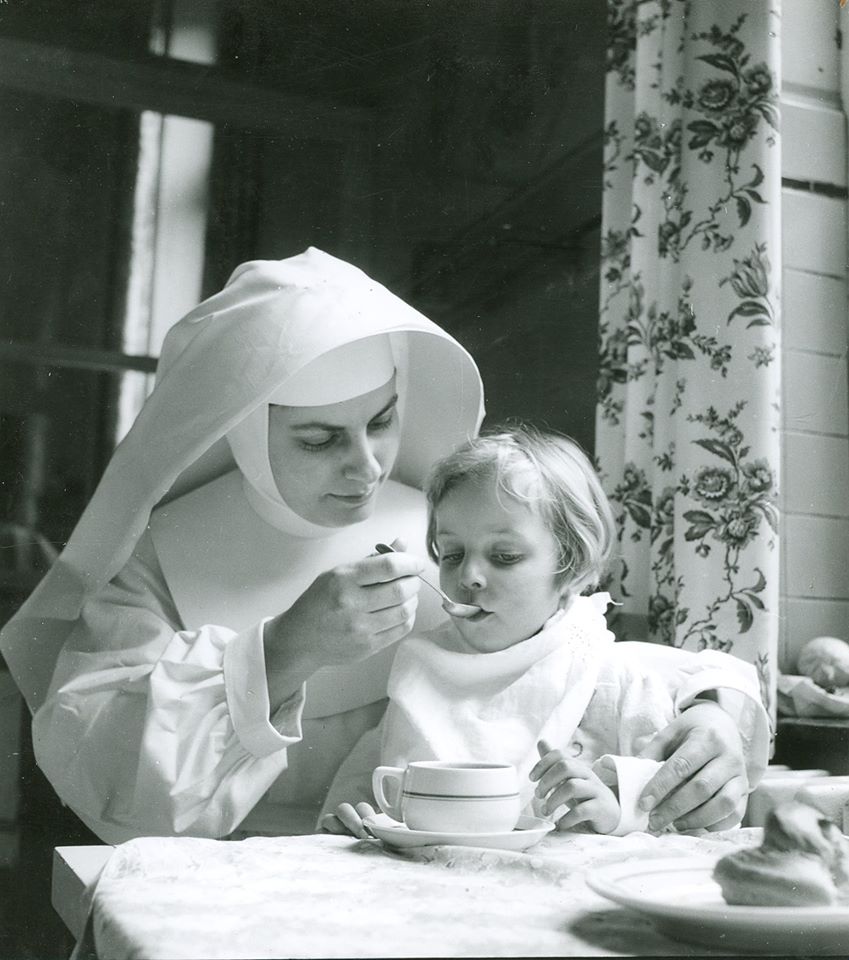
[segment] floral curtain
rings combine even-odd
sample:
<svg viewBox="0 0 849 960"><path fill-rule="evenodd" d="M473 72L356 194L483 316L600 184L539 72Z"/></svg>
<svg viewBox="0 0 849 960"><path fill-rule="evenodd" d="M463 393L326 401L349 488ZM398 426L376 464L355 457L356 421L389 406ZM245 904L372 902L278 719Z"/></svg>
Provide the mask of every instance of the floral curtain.
<svg viewBox="0 0 849 960"><path fill-rule="evenodd" d="M612 587L623 603L616 627L619 638L645 639L694 650L709 648L731 653L756 664L766 704L773 707L778 634L779 560L776 501L779 459L779 406L780 150L778 130L779 0L725 0L716 4L681 0L609 0L600 315L600 360L596 452L601 475L617 510L621 560Z"/></svg>

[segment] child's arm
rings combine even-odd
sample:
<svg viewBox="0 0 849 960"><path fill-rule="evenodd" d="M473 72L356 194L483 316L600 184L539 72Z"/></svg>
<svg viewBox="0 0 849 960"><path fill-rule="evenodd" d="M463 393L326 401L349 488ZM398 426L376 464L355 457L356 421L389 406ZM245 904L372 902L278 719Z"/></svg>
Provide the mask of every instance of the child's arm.
<svg viewBox="0 0 849 960"><path fill-rule="evenodd" d="M620 822L620 805L615 791L607 786L588 764L564 756L561 751L553 749L542 739L537 745L541 758L529 773L531 781L538 781L535 793L536 797L543 800L542 811L546 816L554 816L557 809L566 804L570 805L568 811L557 820L558 829L570 829L586 822L596 833L605 834L614 833Z"/></svg>
<svg viewBox="0 0 849 960"><path fill-rule="evenodd" d="M680 779L689 779L689 773L715 758L726 761L739 754L742 746L749 786L754 788L762 776L768 761L770 734L769 719L762 703L758 673L752 665L730 654L709 650L696 653L658 644L625 642L617 645L618 657L640 663L667 685L678 719L665 743L658 742L658 750L651 754L655 759L668 759L673 749L682 747L682 755L675 765L688 768L688 773L673 783L663 784L668 789L680 786ZM666 779L674 780L672 769L666 769Z"/></svg>
<svg viewBox="0 0 849 960"><path fill-rule="evenodd" d="M733 656L715 651L690 652L657 644L623 642L616 645L616 664L622 700L603 715L620 717L619 741L597 752L633 755L666 762L642 791L642 808L651 811L651 828L658 831L673 823L678 830L701 828L718 831L737 825L745 809L747 794L757 784L768 762L769 722L761 701L757 674L754 667ZM635 716L652 714L651 704L670 704L672 713L651 719L652 735L645 738L646 725L633 722ZM706 696L716 697L716 702L705 701ZM640 700L648 707L641 711Z"/></svg>

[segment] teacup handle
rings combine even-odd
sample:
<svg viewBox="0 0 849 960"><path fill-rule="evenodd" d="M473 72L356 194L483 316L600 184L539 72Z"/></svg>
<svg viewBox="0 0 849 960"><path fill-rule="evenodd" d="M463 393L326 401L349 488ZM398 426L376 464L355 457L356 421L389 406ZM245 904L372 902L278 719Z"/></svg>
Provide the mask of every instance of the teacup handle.
<svg viewBox="0 0 849 960"><path fill-rule="evenodd" d="M402 768L387 766L378 766L372 773L372 791L381 810L386 814L397 821L402 822L401 803L403 777L405 772ZM395 803L388 799L384 790L385 781L395 781Z"/></svg>

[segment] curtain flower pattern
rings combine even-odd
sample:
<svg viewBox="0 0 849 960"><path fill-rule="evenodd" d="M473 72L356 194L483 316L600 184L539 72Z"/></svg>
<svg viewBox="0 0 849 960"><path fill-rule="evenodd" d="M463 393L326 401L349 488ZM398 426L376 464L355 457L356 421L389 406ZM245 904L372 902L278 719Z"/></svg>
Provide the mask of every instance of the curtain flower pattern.
<svg viewBox="0 0 849 960"><path fill-rule="evenodd" d="M779 591L777 500L779 452L779 394L780 154L778 136L779 0L727 0L721 4L692 3L685 0L609 0L600 316L600 349L596 441L597 462L617 512L620 560L611 587L623 602L617 635L638 638L643 627L649 639L679 647L724 650L756 664L766 705L774 705Z"/></svg>

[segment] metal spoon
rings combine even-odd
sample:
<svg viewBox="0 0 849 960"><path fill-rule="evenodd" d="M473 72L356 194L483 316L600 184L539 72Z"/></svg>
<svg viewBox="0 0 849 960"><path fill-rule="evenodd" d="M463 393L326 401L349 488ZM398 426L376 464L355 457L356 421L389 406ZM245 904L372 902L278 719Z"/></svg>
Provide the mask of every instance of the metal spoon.
<svg viewBox="0 0 849 960"><path fill-rule="evenodd" d="M458 618L470 618L480 613L483 609L476 605L460 603L453 600L438 587L419 573L419 578L442 598L442 607L449 615ZM378 553L383 554L398 552L388 545L383 543L379 543L374 547Z"/></svg>

